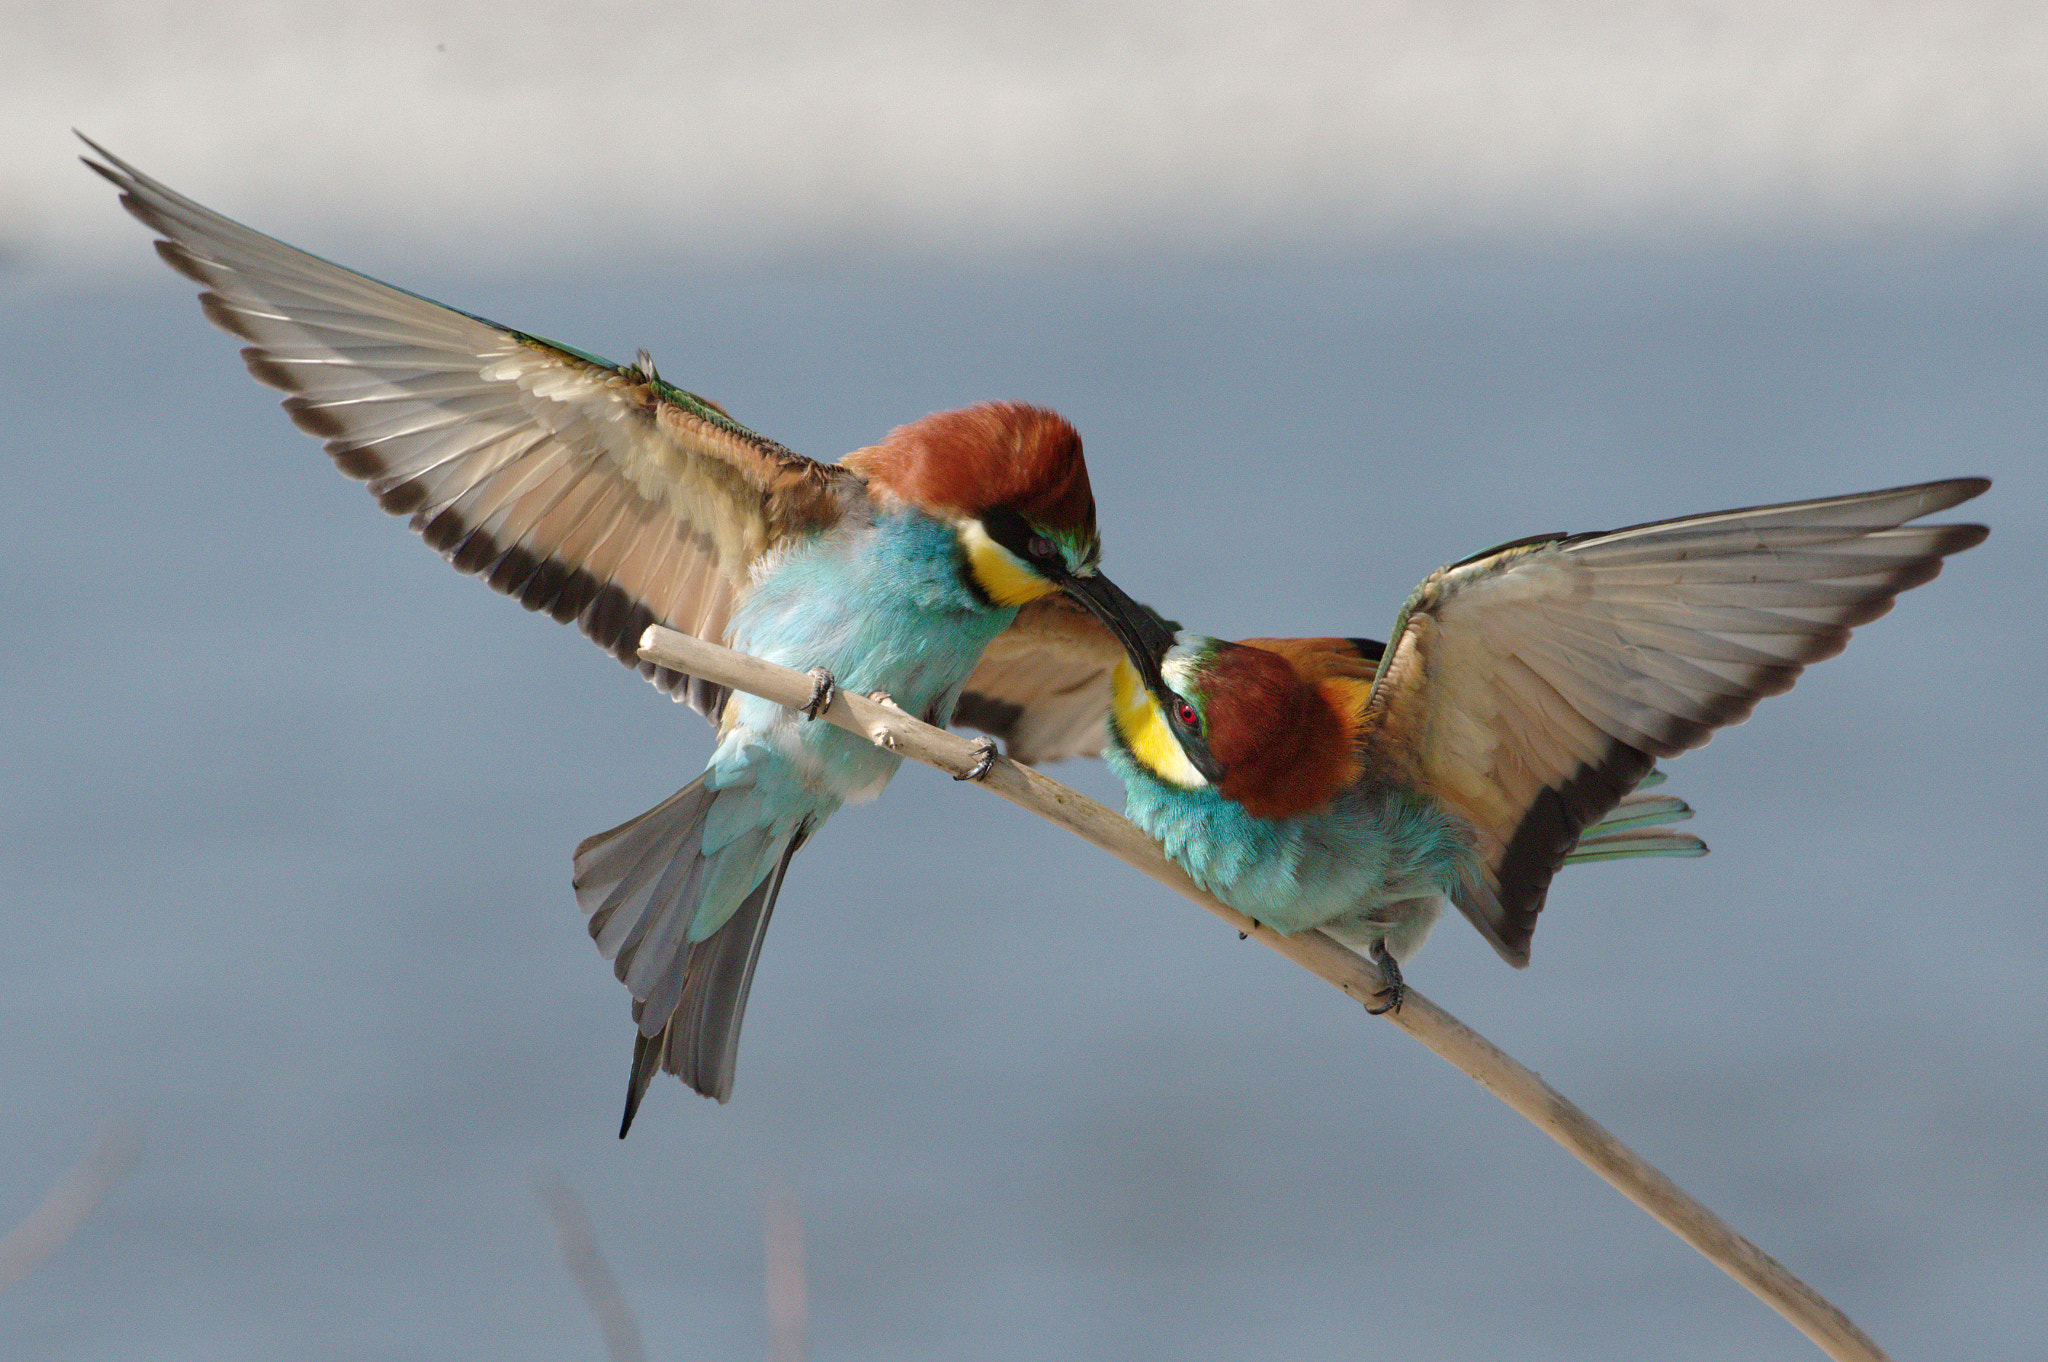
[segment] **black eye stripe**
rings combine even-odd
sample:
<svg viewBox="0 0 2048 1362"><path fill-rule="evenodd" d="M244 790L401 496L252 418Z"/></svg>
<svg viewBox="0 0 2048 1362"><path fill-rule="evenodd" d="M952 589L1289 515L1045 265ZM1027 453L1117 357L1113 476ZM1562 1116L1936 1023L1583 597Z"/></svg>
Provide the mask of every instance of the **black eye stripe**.
<svg viewBox="0 0 2048 1362"><path fill-rule="evenodd" d="M1060 557L1057 547L1050 538L1033 527L1016 511L1004 507L984 514L980 519L983 528L992 540L1024 562L1058 562Z"/></svg>

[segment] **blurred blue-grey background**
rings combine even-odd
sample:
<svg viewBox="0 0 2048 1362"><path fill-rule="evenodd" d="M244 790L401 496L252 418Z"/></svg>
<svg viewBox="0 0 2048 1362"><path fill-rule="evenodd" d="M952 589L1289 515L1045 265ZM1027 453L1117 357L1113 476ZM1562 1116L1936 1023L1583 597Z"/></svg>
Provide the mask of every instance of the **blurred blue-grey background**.
<svg viewBox="0 0 2048 1362"><path fill-rule="evenodd" d="M1334 993L1088 847L920 767L816 838L794 868L756 986L731 1106L658 1086L629 1142L613 1138L630 1044L626 997L588 941L567 887L572 845L662 799L701 765L709 730L582 641L448 571L292 429L74 152L72 124L200 200L331 258L510 324L623 358L646 345L670 376L801 451L831 458L927 411L996 396L1053 404L1082 428L1117 581L1209 633L1380 633L1424 572L1501 539L1972 472L1993 537L1742 726L1671 768L1715 853L1704 861L1575 869L1557 882L1526 974L1449 921L1410 971L1417 986L1530 1064L1907 1359L2048 1356L2048 840L2038 826L2048 541L2048 11L1990 4L1163 4L1025 7L798 3L552 6L382 0L364 5L7 5L0 113L5 725L0 730L0 1228L25 1216L105 1127L140 1131L142 1156L78 1229L0 1300L0 1355L33 1359L601 1357L528 1176L558 1168L580 1194L658 1358L760 1355L764 1198L793 1196L805 1222L816 1359L1807 1358L1794 1331L1465 1079ZM1054 773L1108 794L1099 768Z"/></svg>

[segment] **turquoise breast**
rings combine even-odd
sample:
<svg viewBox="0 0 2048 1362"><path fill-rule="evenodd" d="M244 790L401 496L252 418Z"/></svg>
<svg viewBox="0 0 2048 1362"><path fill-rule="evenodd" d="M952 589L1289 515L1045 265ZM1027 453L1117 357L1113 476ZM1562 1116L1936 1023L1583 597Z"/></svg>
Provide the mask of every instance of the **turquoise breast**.
<svg viewBox="0 0 2048 1362"><path fill-rule="evenodd" d="M1474 861L1467 830L1429 801L1397 791L1354 787L1314 814L1278 819L1257 818L1207 785L1188 790L1161 780L1134 757L1113 730L1104 757L1126 787L1126 817L1161 844L1164 853L1218 899L1255 920L1289 934L1364 915L1381 906L1426 895L1448 895Z"/></svg>
<svg viewBox="0 0 2048 1362"><path fill-rule="evenodd" d="M958 694L989 642L1015 619L1016 609L988 605L963 582L964 561L953 526L912 509L903 508L846 524L784 549L763 565L758 583L735 612L725 641L740 651L799 670L822 666L832 673L839 688L858 695L885 690L904 710L938 724L949 722ZM799 759L805 769L791 774L841 800L873 797L901 762L897 755L826 723L801 723L793 730L801 755L783 743L726 743L712 763L757 762L774 750ZM769 702L738 696L740 727L759 734L785 730L790 713Z"/></svg>

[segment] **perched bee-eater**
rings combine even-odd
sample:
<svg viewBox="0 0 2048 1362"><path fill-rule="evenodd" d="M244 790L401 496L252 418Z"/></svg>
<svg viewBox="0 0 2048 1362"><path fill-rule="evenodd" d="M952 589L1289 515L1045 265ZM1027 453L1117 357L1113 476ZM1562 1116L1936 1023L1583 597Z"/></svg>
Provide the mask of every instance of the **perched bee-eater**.
<svg viewBox="0 0 2048 1362"><path fill-rule="evenodd" d="M1982 525L1905 523L1980 495L1989 481L1967 478L1834 498L1714 513L1602 533L1539 536L1511 543L1430 574L1400 612L1386 648L1338 638L1227 642L1183 632L1141 667L1117 667L1108 760L1127 787L1127 814L1202 886L1245 915L1287 935L1318 927L1373 958L1388 980L1381 1011L1401 1003L1401 969L1450 900L1510 964L1523 967L1552 876L1566 860L1703 852L1698 842L1659 825L1685 815L1676 801L1633 796L1660 758L1674 757L1748 715L1760 698L1788 690L1804 666L1842 651L1852 628L1886 613L1899 593L1936 577L1943 558L1984 540Z"/></svg>
<svg viewBox="0 0 2048 1362"><path fill-rule="evenodd" d="M242 354L255 377L286 392L290 417L457 568L583 632L718 725L718 743L702 776L653 810L578 847L573 884L594 938L632 994L638 1029L622 1133L659 1068L722 1102L730 1095L743 1010L765 929L791 856L841 804L874 798L899 766L899 756L815 718L836 685L882 693L929 722L947 723L984 649L1026 611L1032 638L1067 630L1058 592L1078 601L1140 656L1157 649L1157 625L1097 571L1100 546L1080 438L1062 417L1038 407L997 402L924 418L831 466L802 457L736 423L719 406L662 381L647 356L623 367L440 305L303 253L193 203L90 143L129 211L160 234L159 254L201 285L205 315L250 344ZM656 622L813 674L818 686L807 715L638 661L637 639ZM996 663L983 683L1021 715L1039 687Z"/></svg>

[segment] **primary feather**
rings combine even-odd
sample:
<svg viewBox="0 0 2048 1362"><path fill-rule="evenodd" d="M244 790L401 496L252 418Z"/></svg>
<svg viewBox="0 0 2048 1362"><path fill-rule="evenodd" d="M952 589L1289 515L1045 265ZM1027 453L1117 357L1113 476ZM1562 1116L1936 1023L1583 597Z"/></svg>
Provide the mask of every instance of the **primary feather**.
<svg viewBox="0 0 2048 1362"><path fill-rule="evenodd" d="M213 322L250 343L243 357L254 377L289 394L283 405L298 426L322 440L337 464L458 568L561 622L573 622L604 649L715 720L728 692L640 661L637 639L653 623L719 641L755 560L788 537L835 521L865 481L849 470L804 458L736 423L714 404L660 380L649 360L620 366L450 308L285 245L195 203L88 141L103 161L85 163L121 189L123 206L162 236L157 249L168 263L203 286L201 305Z"/></svg>
<svg viewBox="0 0 2048 1362"><path fill-rule="evenodd" d="M1233 907L1285 933L1320 928L1380 958L1399 1000L1398 961L1417 948L1446 901L1454 902L1508 961L1522 966L1554 872L1565 863L1705 853L1702 842L1669 826L1691 815L1683 802L1650 790L1663 779L1652 764L1704 743L1716 728L1744 719L1762 697L1789 689L1804 666L1842 650L1853 628L1887 612L1898 593L1935 577L1945 557L1983 541L1983 526L1907 523L1979 495L1989 483L1968 477L1836 498L1719 512L1603 533L1522 539L1430 574L1399 614L1389 647L1342 639L1255 639L1233 644L1183 632L1159 660L1149 697L1131 666L1120 669L1109 759L1127 785L1127 813L1200 883Z"/></svg>
<svg viewBox="0 0 2048 1362"><path fill-rule="evenodd" d="M1937 576L1943 558L1983 541L1982 525L1906 525L1982 493L1986 479L1964 478L1840 497L1720 512L1599 533L1526 540L1441 570L1424 581L1403 611L1374 688L1367 724L1418 766L1429 790L1473 828L1481 874L1452 898L1506 959L1521 964L1551 876L1584 831L1634 788L1655 762L1703 744L1716 728L1745 719L1761 698L1788 690L1804 667L1843 650L1852 629L1886 613L1899 593Z"/></svg>
<svg viewBox="0 0 2048 1362"><path fill-rule="evenodd" d="M720 406L663 381L646 355L625 366L426 300L276 241L187 199L88 141L128 211L158 233L162 258L201 286L205 315L249 344L242 355L257 379L285 391L289 416L456 568L581 631L719 725L720 742L703 777L655 809L578 847L574 886L597 942L633 995L638 1030L627 1117L660 1067L722 1101L730 1092L741 1017L761 940L791 856L832 811L880 792L901 759L826 724L805 725L779 707L639 661L638 640L656 622L801 669L824 666L857 691L886 690L914 713L945 723L984 650L1036 596L1078 591L1120 628L1131 606L1099 573L1093 502L1078 435L1058 414L1019 403L991 403L923 418L831 466L801 456L735 422ZM980 671L985 688L1029 722L1021 748L1045 756L1084 746L1065 707L1067 656L1042 669L1037 630Z"/></svg>

